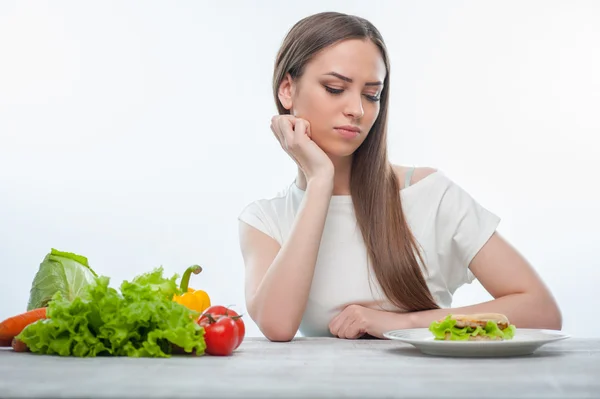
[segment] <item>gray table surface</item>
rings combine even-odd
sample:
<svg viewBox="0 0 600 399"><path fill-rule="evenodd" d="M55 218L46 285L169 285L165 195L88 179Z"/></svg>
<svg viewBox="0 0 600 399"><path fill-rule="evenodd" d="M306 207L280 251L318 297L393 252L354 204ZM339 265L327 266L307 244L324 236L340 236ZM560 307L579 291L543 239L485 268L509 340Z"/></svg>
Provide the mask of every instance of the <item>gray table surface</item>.
<svg viewBox="0 0 600 399"><path fill-rule="evenodd" d="M128 358L64 358L0 350L0 397L33 397L156 398L161 397L218 398L241 397L249 398L286 397L308 398L325 397L496 398L600 398L600 339L570 339L545 345L532 355L512 358L448 358L425 355L410 345L396 341L382 340L345 340L330 338L298 338L288 343L273 343L261 338L247 338L232 357L173 357L168 359Z"/></svg>

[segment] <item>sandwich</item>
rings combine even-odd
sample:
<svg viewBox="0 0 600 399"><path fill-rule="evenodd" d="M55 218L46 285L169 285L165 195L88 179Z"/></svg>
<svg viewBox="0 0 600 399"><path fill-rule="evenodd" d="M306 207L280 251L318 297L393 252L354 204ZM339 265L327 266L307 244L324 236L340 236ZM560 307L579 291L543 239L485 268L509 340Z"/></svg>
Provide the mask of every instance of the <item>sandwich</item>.
<svg viewBox="0 0 600 399"><path fill-rule="evenodd" d="M496 341L509 340L513 338L516 330L515 326L511 324L505 315L497 313L483 313L481 314L469 314L465 315L457 314L449 314L445 318L431 323L429 329L433 334L436 340L467 341Z"/></svg>

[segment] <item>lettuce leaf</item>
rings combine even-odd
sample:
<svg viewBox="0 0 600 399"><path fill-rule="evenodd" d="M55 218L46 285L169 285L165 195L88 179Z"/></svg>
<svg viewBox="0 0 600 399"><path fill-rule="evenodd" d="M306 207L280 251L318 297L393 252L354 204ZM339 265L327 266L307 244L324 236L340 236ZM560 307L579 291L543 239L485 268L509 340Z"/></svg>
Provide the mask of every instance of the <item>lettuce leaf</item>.
<svg viewBox="0 0 600 399"><path fill-rule="evenodd" d="M490 337L500 337L506 340L513 339L516 329L514 325L510 325L506 328L502 330L494 322L488 321L485 327L483 328L479 326L475 328L469 327L460 328L456 327L456 320L451 319L451 315L449 315L443 320L439 321L435 321L430 324L429 329L433 334L436 340L445 340L446 333L450 333L450 340L459 340L457 341L468 340L472 336L474 337L478 335Z"/></svg>
<svg viewBox="0 0 600 399"><path fill-rule="evenodd" d="M84 293L72 300L65 298L61 292L56 293L48 307L48 319L38 321L27 326L18 337L33 353L83 357L91 357L103 355L141 357L170 357L173 353L173 348L177 347L188 353L203 354L205 350L204 329L196 323L197 313L173 301L173 294L179 292L175 282L177 274L170 279L163 278L163 269L161 267L151 272L136 277L131 282L125 281L121 284L120 292L109 286L109 278L104 276L95 278L94 283L87 286Z"/></svg>
<svg viewBox="0 0 600 399"><path fill-rule="evenodd" d="M86 286L92 283L97 275L90 267L86 257L72 253L59 251L53 248L50 253L46 255L40 266L33 280L27 307L28 310L46 306L56 292L60 292L64 298L71 300L82 294Z"/></svg>

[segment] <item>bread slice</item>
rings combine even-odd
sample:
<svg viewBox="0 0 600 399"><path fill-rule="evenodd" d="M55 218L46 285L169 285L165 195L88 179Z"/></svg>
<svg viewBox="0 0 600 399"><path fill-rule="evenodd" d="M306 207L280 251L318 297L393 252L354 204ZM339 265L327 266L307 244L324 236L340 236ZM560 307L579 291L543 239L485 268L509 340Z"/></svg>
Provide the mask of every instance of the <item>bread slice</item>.
<svg viewBox="0 0 600 399"><path fill-rule="evenodd" d="M505 340L501 337L493 337L481 335L478 335L474 336L469 336L468 341L500 341ZM445 335L445 340L447 341L451 340L451 335L448 331Z"/></svg>
<svg viewBox="0 0 600 399"><path fill-rule="evenodd" d="M505 315L497 313L481 313L479 314L469 314L463 315L459 314L453 315L450 318L456 320L456 327L460 328L469 327L475 328L479 326L484 328L489 320L497 324L500 329L502 330L508 327L510 323L508 319Z"/></svg>

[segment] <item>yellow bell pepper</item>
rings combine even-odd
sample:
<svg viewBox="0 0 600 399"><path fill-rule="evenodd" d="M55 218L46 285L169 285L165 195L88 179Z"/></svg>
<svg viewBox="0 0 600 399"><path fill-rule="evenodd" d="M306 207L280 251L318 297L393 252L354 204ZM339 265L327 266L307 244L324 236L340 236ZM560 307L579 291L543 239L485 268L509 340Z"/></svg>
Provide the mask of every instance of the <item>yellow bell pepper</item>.
<svg viewBox="0 0 600 399"><path fill-rule="evenodd" d="M201 267L197 265L189 267L185 272L182 277L180 285L181 290L184 294L180 295L175 295L173 298L174 301L190 309L201 313L206 309L211 306L210 297L205 291L192 289L188 287L191 273L198 274L202 271Z"/></svg>

